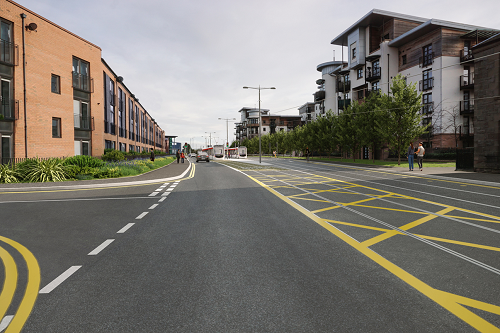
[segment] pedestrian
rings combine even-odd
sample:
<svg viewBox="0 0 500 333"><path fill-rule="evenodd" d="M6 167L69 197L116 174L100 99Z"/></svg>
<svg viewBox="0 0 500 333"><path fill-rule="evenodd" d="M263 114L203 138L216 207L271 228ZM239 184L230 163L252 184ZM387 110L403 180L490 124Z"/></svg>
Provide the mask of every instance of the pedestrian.
<svg viewBox="0 0 500 333"><path fill-rule="evenodd" d="M413 144L413 142L410 142L410 145L408 149L407 156L408 154L409 171L413 171L414 165L414 158L415 150Z"/></svg>
<svg viewBox="0 0 500 333"><path fill-rule="evenodd" d="M425 150L422 144L422 142L419 142L419 146L417 152L416 150L417 158L417 162L420 169L421 172L423 169L423 164L422 166L423 159L425 152Z"/></svg>
<svg viewBox="0 0 500 333"><path fill-rule="evenodd" d="M150 159L153 163L155 159L155 155L153 147L151 150L151 155Z"/></svg>
<svg viewBox="0 0 500 333"><path fill-rule="evenodd" d="M181 163L185 163L184 162L185 157L184 152L181 152Z"/></svg>
<svg viewBox="0 0 500 333"><path fill-rule="evenodd" d="M309 161L309 148L307 147L305 152L306 156L306 160Z"/></svg>
<svg viewBox="0 0 500 333"><path fill-rule="evenodd" d="M180 158L181 154L180 156L180 150L177 150L176 155L177 163L179 163Z"/></svg>

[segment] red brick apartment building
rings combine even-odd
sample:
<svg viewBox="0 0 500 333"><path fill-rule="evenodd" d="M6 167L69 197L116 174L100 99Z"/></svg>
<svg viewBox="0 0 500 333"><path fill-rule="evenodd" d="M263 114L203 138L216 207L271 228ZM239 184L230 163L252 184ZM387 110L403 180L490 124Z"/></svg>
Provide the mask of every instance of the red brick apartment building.
<svg viewBox="0 0 500 333"><path fill-rule="evenodd" d="M78 155L101 156L105 148L142 151L152 148L165 151L165 135L163 131L124 84L122 78L116 75L101 57L101 49L97 46L10 0L0 0L0 86L1 98L0 121L0 135L1 139L0 160L4 161L12 158L35 157L58 157Z"/></svg>

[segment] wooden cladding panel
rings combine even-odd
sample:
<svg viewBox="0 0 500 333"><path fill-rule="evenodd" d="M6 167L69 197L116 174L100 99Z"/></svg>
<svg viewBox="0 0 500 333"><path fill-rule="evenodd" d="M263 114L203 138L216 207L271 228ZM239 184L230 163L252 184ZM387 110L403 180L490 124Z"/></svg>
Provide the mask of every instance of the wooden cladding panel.
<svg viewBox="0 0 500 333"><path fill-rule="evenodd" d="M378 27L370 26L369 29L369 53L371 53L376 50L380 48L380 42L381 40L380 31Z"/></svg>
<svg viewBox="0 0 500 333"><path fill-rule="evenodd" d="M404 20L395 19L394 22L394 32L393 39L394 39L420 25L419 23L406 21Z"/></svg>
<svg viewBox="0 0 500 333"><path fill-rule="evenodd" d="M456 57L460 56L460 50L463 50L464 46L464 40L459 37L465 33L462 31L456 31L442 28L442 55L445 56L456 56Z"/></svg>
<svg viewBox="0 0 500 333"><path fill-rule="evenodd" d="M411 67L419 65L419 58L423 56L423 47L427 45L432 44L434 54L434 58L435 57L441 56L442 43L441 42L441 28L436 28L435 30L408 43L404 45L399 48L399 71L407 69ZM401 59L403 55L407 55L407 63L403 66Z"/></svg>

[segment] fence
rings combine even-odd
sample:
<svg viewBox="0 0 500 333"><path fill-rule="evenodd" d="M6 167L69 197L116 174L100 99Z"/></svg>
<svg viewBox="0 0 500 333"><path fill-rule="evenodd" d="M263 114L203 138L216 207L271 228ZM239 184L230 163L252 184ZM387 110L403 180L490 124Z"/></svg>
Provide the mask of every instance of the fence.
<svg viewBox="0 0 500 333"><path fill-rule="evenodd" d="M456 170L473 170L474 168L474 148L466 148L464 149L457 149L456 152Z"/></svg>
<svg viewBox="0 0 500 333"><path fill-rule="evenodd" d="M26 160L32 159L36 159L44 161L51 159L52 158L41 158L37 157L33 158L10 158L2 157L0 160L0 164L4 165L7 164L13 166ZM61 157L59 158L63 159L66 157Z"/></svg>

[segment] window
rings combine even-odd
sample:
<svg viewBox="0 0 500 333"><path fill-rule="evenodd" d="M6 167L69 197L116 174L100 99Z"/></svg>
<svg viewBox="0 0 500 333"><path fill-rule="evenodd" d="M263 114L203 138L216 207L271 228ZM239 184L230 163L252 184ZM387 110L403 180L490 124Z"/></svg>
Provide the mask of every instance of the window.
<svg viewBox="0 0 500 333"><path fill-rule="evenodd" d="M57 75L52 74L51 79L51 92L54 93L60 94L60 77Z"/></svg>
<svg viewBox="0 0 500 333"><path fill-rule="evenodd" d="M364 98L364 90L358 90L357 93L358 100L360 100Z"/></svg>
<svg viewBox="0 0 500 333"><path fill-rule="evenodd" d="M129 151L134 151L135 150L134 145L129 145Z"/></svg>
<svg viewBox="0 0 500 333"><path fill-rule="evenodd" d="M421 90L424 91L432 89L433 85L432 69L427 70L422 72L423 79L421 82Z"/></svg>
<svg viewBox="0 0 500 333"><path fill-rule="evenodd" d="M423 47L423 62L422 62L424 67L432 64L433 56L434 55L432 51L432 44L430 44L428 45Z"/></svg>
<svg viewBox="0 0 500 333"><path fill-rule="evenodd" d="M423 103L422 112L424 114L429 114L433 112L433 106L432 97L432 93L428 93L430 94L423 94L422 99L423 97L423 100L422 105Z"/></svg>
<svg viewBox="0 0 500 333"><path fill-rule="evenodd" d="M52 118L52 137L55 138L61 138L61 119L59 118Z"/></svg>
<svg viewBox="0 0 500 333"><path fill-rule="evenodd" d="M6 21L0 20L0 61L10 64L10 65L14 65L15 59L15 50L16 46L11 42L13 42L12 37L12 24Z"/></svg>
<svg viewBox="0 0 500 333"><path fill-rule="evenodd" d="M105 149L114 149L116 148L115 141L105 140Z"/></svg>
<svg viewBox="0 0 500 333"><path fill-rule="evenodd" d="M356 59L356 49L355 46L352 50L352 59Z"/></svg>
<svg viewBox="0 0 500 333"><path fill-rule="evenodd" d="M372 85L372 91L378 91L379 89L379 81L375 81L377 82L373 82Z"/></svg>
<svg viewBox="0 0 500 333"><path fill-rule="evenodd" d="M363 69L361 68L357 70L357 78L359 79L363 77Z"/></svg>
<svg viewBox="0 0 500 333"><path fill-rule="evenodd" d="M402 65L406 65L407 63L407 55L403 55L402 58Z"/></svg>
<svg viewBox="0 0 500 333"><path fill-rule="evenodd" d="M91 91L91 82L89 74L89 63L85 61L75 57L73 59L73 86L74 88L89 92Z"/></svg>

